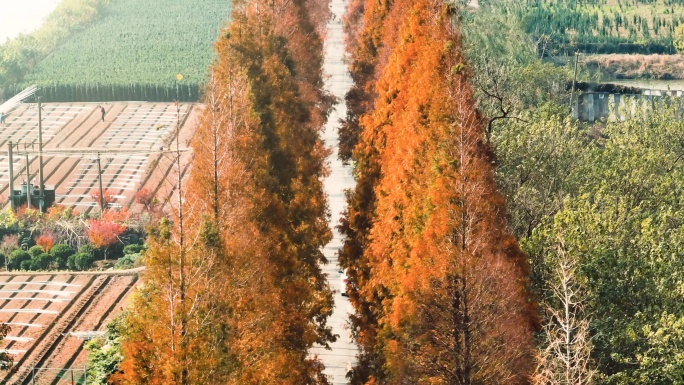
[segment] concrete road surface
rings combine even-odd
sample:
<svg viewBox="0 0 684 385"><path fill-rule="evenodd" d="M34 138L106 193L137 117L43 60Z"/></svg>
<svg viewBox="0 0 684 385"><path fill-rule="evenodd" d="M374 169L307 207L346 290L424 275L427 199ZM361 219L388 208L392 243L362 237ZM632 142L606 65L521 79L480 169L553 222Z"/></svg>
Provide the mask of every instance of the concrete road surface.
<svg viewBox="0 0 684 385"><path fill-rule="evenodd" d="M340 276L337 260L337 251L342 247L342 236L335 228L345 207L344 190L353 188L355 184L350 166L344 166L337 158L337 152L339 119L345 117L346 111L344 96L351 86L352 81L343 62L344 52L344 39L341 18L346 9L346 0L332 0L330 4L333 16L329 22L325 50L324 68L326 79L326 89L338 98L338 103L328 119L323 137L328 147L333 150L328 160L331 168L331 173L325 182L325 190L328 196L331 215L330 226L333 230L334 238L324 249L324 253L330 264L322 266L323 270L328 276L329 283L335 294L335 310L329 322L335 334L339 335L338 341L330 345L333 350L326 350L320 347L314 347L311 351L311 355L318 355L326 366L325 372L332 384L348 384L346 374L356 362L357 347L351 339L348 324L348 314L353 313L353 309L349 303L348 298L340 295Z"/></svg>

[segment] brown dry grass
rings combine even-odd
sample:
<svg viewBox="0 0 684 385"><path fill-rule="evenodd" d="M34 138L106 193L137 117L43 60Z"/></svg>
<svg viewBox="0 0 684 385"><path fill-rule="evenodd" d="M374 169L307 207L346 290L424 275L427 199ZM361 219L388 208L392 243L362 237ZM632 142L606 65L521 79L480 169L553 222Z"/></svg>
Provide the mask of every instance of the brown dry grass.
<svg viewBox="0 0 684 385"><path fill-rule="evenodd" d="M593 71L599 71L603 76L616 79L630 79L643 78L662 79L666 80L673 79L684 79L684 55L657 55L659 54L647 55L612 54L608 55L588 55L581 59L586 67Z"/></svg>

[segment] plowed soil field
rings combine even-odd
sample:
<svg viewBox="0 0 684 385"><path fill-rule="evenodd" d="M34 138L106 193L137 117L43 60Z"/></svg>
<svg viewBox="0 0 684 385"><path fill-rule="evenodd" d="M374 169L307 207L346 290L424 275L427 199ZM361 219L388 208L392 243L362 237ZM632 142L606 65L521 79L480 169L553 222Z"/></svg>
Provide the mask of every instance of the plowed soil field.
<svg viewBox="0 0 684 385"><path fill-rule="evenodd" d="M104 121L98 104L86 103L42 104L43 171L46 186L55 186L56 204L72 206L81 211L88 211L99 205L91 195L99 191L98 164L99 159L103 189L114 197L113 207L136 207L133 199L137 190L144 188L155 192L159 202L165 202L173 196L174 176L173 162L176 156L175 132L180 132L179 148L186 149L197 121L198 107L193 104L130 102L103 104L105 110ZM37 186L39 179L38 111L37 104L23 104L6 117L6 123L0 126L0 196L8 203L10 170L8 154L11 141L14 189L19 190L28 179L31 186ZM182 151L182 165L188 165L192 154L188 151Z"/></svg>
<svg viewBox="0 0 684 385"><path fill-rule="evenodd" d="M106 325L125 305L127 298L138 279L138 271L122 271L108 274L94 273L0 275L0 323L8 323L11 329L0 348L13 355L14 367L11 371L0 373L0 382L10 384L71 384L71 368L78 370L73 372L75 381L83 380L83 369L86 362L83 347L85 339L103 332ZM44 368L59 368L59 370L48 370Z"/></svg>

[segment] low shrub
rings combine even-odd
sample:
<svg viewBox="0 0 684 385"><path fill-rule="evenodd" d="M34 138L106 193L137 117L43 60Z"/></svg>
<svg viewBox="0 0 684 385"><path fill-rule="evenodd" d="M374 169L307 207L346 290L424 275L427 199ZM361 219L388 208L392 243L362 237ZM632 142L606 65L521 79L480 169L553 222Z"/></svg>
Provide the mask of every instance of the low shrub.
<svg viewBox="0 0 684 385"><path fill-rule="evenodd" d="M44 253L42 246L36 245L29 248L28 253L31 257L35 257L39 255Z"/></svg>
<svg viewBox="0 0 684 385"><path fill-rule="evenodd" d="M50 253L53 257L55 263L58 269L63 269L67 267L67 262L69 257L75 254L76 252L71 246L64 244L56 244L50 251Z"/></svg>
<svg viewBox="0 0 684 385"><path fill-rule="evenodd" d="M131 254L126 254L122 257L118 259L114 267L116 269L129 269L135 267L136 263L141 257L141 253L129 253Z"/></svg>
<svg viewBox="0 0 684 385"><path fill-rule="evenodd" d="M28 271L32 270L32 262L29 258L29 260L23 260L20 264L20 269L23 270Z"/></svg>
<svg viewBox="0 0 684 385"><path fill-rule="evenodd" d="M88 269L93 266L94 258L91 254L78 252L78 253L73 255L68 258L67 265L69 269L83 271Z"/></svg>
<svg viewBox="0 0 684 385"><path fill-rule="evenodd" d="M52 262L54 261L54 257L46 253L41 253L31 258L31 270L48 270L51 266Z"/></svg>
<svg viewBox="0 0 684 385"><path fill-rule="evenodd" d="M29 260L29 268L30 264L31 255L25 251L20 249L15 249L12 253L9 260L8 267L11 270L24 269L22 263Z"/></svg>
<svg viewBox="0 0 684 385"><path fill-rule="evenodd" d="M144 249L145 251L145 246L140 244L132 244L125 246L123 250L124 255L133 254L140 254Z"/></svg>

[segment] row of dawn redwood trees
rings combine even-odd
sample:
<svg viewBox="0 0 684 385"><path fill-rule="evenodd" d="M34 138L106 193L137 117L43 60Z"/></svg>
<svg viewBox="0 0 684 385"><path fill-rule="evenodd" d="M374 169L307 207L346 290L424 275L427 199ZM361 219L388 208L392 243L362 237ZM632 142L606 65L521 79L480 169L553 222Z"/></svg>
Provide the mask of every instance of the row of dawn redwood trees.
<svg viewBox="0 0 684 385"><path fill-rule="evenodd" d="M352 321L361 350L358 364L353 373L352 384L526 384L533 368L532 330L537 326L535 311L526 298L526 261L514 238L507 232L503 198L497 193L492 170L492 154L484 140L484 125L476 112L461 49L455 10L442 0L351 0L346 21L353 87L347 96L349 112L341 130L340 151L344 161L354 160L357 186L348 196L349 207L340 229L348 236L339 258L350 278L349 296L357 312Z"/></svg>
<svg viewBox="0 0 684 385"><path fill-rule="evenodd" d="M232 2L232 22L223 30L215 48L218 56L205 92L206 108L192 142L195 160L188 180L177 177L182 190L174 221L166 221L153 231L146 261L145 283L135 298L122 333L122 348L125 358L113 380L117 384L324 384L321 362L306 353L315 342L325 345L335 339L325 321L332 311L332 294L318 263L325 261L320 249L332 238L326 221L329 215L321 181L327 172L324 161L327 153L318 136L333 102L322 90L322 29L328 16L327 2L318 0L253 0Z"/></svg>

